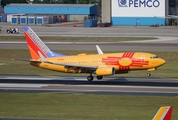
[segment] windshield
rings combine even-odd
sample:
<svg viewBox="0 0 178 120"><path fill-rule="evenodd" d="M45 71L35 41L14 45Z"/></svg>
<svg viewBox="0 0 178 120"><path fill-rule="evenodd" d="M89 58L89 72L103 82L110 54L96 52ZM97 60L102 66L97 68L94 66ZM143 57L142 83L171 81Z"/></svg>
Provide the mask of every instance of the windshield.
<svg viewBox="0 0 178 120"><path fill-rule="evenodd" d="M149 57L152 59L155 59L159 57L156 55L154 56Z"/></svg>

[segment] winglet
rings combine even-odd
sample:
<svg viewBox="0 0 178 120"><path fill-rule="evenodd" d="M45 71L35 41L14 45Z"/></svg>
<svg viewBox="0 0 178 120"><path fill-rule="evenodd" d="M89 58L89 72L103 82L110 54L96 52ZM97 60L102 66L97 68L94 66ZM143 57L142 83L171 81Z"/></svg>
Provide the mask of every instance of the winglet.
<svg viewBox="0 0 178 120"><path fill-rule="evenodd" d="M99 46L97 44L96 46L98 53L99 54L103 54L103 53Z"/></svg>
<svg viewBox="0 0 178 120"><path fill-rule="evenodd" d="M172 106L164 106L160 107L160 108L152 120L171 120L172 114Z"/></svg>

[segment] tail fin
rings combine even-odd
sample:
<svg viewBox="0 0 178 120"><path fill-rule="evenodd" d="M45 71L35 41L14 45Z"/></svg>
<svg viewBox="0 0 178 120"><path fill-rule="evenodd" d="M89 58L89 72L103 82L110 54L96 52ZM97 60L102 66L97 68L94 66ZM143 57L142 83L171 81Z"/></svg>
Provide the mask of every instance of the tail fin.
<svg viewBox="0 0 178 120"><path fill-rule="evenodd" d="M172 106L164 106L160 107L160 108L152 120L171 120L172 112Z"/></svg>
<svg viewBox="0 0 178 120"><path fill-rule="evenodd" d="M59 54L51 51L43 42L30 27L26 26L24 27L23 28L24 34L27 42L30 53L32 59L40 59L40 57L39 53L40 53L46 58L61 56L65 56L63 54Z"/></svg>

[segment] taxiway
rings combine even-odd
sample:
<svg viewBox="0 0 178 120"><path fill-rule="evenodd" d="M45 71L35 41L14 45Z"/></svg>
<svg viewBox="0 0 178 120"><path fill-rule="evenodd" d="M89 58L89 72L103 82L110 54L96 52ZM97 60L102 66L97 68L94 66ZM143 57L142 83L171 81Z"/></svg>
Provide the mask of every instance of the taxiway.
<svg viewBox="0 0 178 120"><path fill-rule="evenodd" d="M96 50L95 44L96 46L96 44L100 46L102 50L111 51L146 51L178 51L178 43L136 43L138 42L132 43L131 42L125 43L120 42L116 43L73 43L67 42L69 43L51 42L45 42L45 43L50 49L55 50ZM28 49L27 44L24 42L0 42L0 48L5 49Z"/></svg>

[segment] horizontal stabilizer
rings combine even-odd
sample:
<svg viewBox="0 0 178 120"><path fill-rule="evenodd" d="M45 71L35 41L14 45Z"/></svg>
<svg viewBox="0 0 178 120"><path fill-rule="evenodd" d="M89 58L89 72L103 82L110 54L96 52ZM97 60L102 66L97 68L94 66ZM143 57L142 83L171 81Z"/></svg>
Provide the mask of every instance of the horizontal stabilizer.
<svg viewBox="0 0 178 120"><path fill-rule="evenodd" d="M43 55L42 55L40 51L38 51L38 53L42 62L47 62L47 61Z"/></svg>
<svg viewBox="0 0 178 120"><path fill-rule="evenodd" d="M42 61L34 59L31 59L30 62L41 63Z"/></svg>

